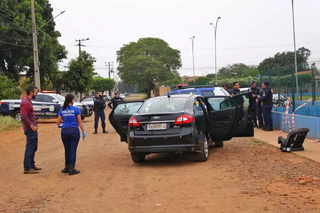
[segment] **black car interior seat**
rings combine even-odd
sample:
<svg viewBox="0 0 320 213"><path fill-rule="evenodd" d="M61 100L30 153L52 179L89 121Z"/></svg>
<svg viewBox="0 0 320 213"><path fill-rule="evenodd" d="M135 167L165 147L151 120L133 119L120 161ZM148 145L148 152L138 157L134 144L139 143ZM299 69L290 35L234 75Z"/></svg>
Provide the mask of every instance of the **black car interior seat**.
<svg viewBox="0 0 320 213"><path fill-rule="evenodd" d="M310 130L307 128L299 128L301 129L291 131L287 136L286 140L284 137L280 136L278 139L278 144L281 144L280 149L280 150L285 152L298 151L304 151L303 143L307 135Z"/></svg>

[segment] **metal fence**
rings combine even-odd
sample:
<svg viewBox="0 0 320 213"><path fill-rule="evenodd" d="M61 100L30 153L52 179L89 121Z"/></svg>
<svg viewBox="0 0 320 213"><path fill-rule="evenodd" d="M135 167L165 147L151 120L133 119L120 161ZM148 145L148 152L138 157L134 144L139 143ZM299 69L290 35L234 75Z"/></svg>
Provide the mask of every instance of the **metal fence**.
<svg viewBox="0 0 320 213"><path fill-rule="evenodd" d="M311 98L313 98L313 104L318 99L317 95L320 95L320 89L317 84L320 83L320 77L318 81L318 76L316 76L316 71L312 70L298 72L298 92L296 85L296 78L295 69L292 67L283 67L278 69L266 70L260 70L260 75L256 77L259 79L260 86L264 81L269 81L269 82L274 94L278 94L278 98L280 101L281 96L290 97L293 105L293 109L297 108L296 107L296 101L306 101Z"/></svg>

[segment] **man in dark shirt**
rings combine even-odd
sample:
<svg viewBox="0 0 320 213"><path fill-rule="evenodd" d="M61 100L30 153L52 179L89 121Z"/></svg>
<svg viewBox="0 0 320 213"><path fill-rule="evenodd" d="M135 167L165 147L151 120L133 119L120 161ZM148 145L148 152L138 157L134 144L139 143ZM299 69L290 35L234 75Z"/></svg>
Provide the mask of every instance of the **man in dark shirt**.
<svg viewBox="0 0 320 213"><path fill-rule="evenodd" d="M94 99L94 103L95 121L94 127L95 129L94 134L98 134L97 133L99 118L100 117L102 125L103 133L109 133L104 129L106 128L105 119L105 113L104 111L106 107L106 105L105 101L104 101L102 96L102 92L98 92L96 97Z"/></svg>
<svg viewBox="0 0 320 213"><path fill-rule="evenodd" d="M121 98L119 92L115 92L114 94L116 95L109 101L108 107L111 109L113 109L117 104L117 102L123 101L123 98Z"/></svg>
<svg viewBox="0 0 320 213"><path fill-rule="evenodd" d="M268 86L271 85L267 81L263 83L263 94L261 97L257 96L259 97L259 101L262 101L263 107L263 115L265 123L265 128L264 126L263 130L268 131L273 131L273 127L272 114L271 112L273 107L272 99L273 93L270 87Z"/></svg>
<svg viewBox="0 0 320 213"><path fill-rule="evenodd" d="M252 81L251 84L251 96L249 97L250 107L251 111L252 109L253 121L256 128L257 126L257 116L259 120L259 124L260 126L262 122L261 122L262 119L260 113L259 115L258 104L256 102L258 95L260 95L261 88L260 90L260 88L256 86L256 82L254 81ZM261 120L260 119L261 117Z"/></svg>
<svg viewBox="0 0 320 213"><path fill-rule="evenodd" d="M230 91L230 95L234 96L238 94L240 94L240 88L239 90L240 86L238 82L234 82L233 85L234 89Z"/></svg>
<svg viewBox="0 0 320 213"><path fill-rule="evenodd" d="M31 100L35 99L37 95L37 88L34 86L29 86L26 91L27 96L21 101L20 109L22 124L23 122L23 129L26 136L26 146L24 160L24 174L33 174L40 173L37 171L41 170L41 168L36 166L34 161L35 157L35 152L37 151L38 143L38 128L37 121Z"/></svg>

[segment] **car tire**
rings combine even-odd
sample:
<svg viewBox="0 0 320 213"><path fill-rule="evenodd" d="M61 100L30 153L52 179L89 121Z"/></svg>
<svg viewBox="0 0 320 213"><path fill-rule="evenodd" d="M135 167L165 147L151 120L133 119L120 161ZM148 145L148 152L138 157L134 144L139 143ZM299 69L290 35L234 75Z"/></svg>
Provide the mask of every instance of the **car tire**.
<svg viewBox="0 0 320 213"><path fill-rule="evenodd" d="M215 147L223 147L224 146L224 142L222 141L215 141Z"/></svg>
<svg viewBox="0 0 320 213"><path fill-rule="evenodd" d="M23 121L21 119L21 115L20 110L18 110L14 112L13 117L14 119L20 122Z"/></svg>
<svg viewBox="0 0 320 213"><path fill-rule="evenodd" d="M140 163L144 162L146 155L147 154L139 153L131 153L131 157L134 162L136 163Z"/></svg>
<svg viewBox="0 0 320 213"><path fill-rule="evenodd" d="M196 154L197 161L202 162L204 162L208 160L209 152L208 140L206 136L204 136L204 140L201 147L201 151L200 149L201 152L197 153Z"/></svg>
<svg viewBox="0 0 320 213"><path fill-rule="evenodd" d="M81 117L82 122L85 118L85 116L81 116Z"/></svg>

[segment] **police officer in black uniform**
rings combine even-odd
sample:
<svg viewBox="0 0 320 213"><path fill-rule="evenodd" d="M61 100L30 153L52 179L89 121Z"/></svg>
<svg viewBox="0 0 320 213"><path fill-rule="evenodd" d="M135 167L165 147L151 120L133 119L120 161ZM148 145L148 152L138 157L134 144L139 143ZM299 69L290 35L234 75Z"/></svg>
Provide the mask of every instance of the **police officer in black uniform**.
<svg viewBox="0 0 320 213"><path fill-rule="evenodd" d="M263 115L265 123L265 128L264 126L263 130L268 131L273 131L273 126L272 115L271 113L273 105L272 100L273 93L270 87L268 86L270 86L269 82L265 81L263 84L263 94L260 98L259 96L259 101L262 101L263 107Z"/></svg>
<svg viewBox="0 0 320 213"><path fill-rule="evenodd" d="M253 118L254 126L257 127L257 117L259 112L258 111L258 105L256 101L259 94L260 95L261 88L260 90L260 88L256 86L256 82L254 81L252 81L251 84L251 94L249 98L250 108L252 112ZM260 117L259 120L259 124L261 124L260 121ZM263 118L260 115L261 119Z"/></svg>
<svg viewBox="0 0 320 213"><path fill-rule="evenodd" d="M99 117L100 117L102 124L103 133L109 133L104 129L106 128L105 119L105 113L104 111L106 107L106 104L102 97L102 92L98 92L96 97L94 99L94 109L93 109L95 113L95 122L94 127L95 129L94 134L97 134L98 125Z"/></svg>
<svg viewBox="0 0 320 213"><path fill-rule="evenodd" d="M234 96L241 93L240 88L239 90L240 86L238 82L234 82L233 85L234 89L230 91L230 95Z"/></svg>
<svg viewBox="0 0 320 213"><path fill-rule="evenodd" d="M119 92L115 92L114 95L115 95L109 102L108 106L111 110L112 109L117 105L117 102L123 101L123 98L121 98Z"/></svg>

